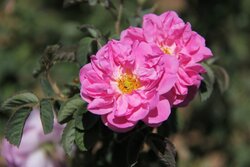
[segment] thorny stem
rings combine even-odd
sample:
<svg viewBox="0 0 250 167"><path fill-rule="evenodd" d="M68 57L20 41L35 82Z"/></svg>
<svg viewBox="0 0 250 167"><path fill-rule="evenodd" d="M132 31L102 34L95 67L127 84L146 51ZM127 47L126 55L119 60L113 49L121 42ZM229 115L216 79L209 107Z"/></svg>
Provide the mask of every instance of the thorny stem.
<svg viewBox="0 0 250 167"><path fill-rule="evenodd" d="M115 30L116 34L120 34L120 27L121 21L123 10L123 0L120 0L120 2L118 10L118 14L117 19L115 25Z"/></svg>

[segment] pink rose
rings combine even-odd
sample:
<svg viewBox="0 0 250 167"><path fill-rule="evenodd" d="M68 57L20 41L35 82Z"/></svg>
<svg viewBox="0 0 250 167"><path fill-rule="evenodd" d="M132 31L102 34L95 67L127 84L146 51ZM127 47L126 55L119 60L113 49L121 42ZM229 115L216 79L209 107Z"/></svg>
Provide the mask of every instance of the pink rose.
<svg viewBox="0 0 250 167"><path fill-rule="evenodd" d="M65 157L64 153L63 148L59 146L59 144L63 128L64 127L55 122L53 131L49 135L44 135L38 109L34 109L31 113L27 120L24 128L23 133L22 139L19 148L15 146L10 144L6 139L3 140L2 145L1 155L5 158L9 167L63 167L62 163ZM49 144L50 148L53 149L53 155L51 158L43 148L47 146L45 144Z"/></svg>
<svg viewBox="0 0 250 167"><path fill-rule="evenodd" d="M156 44L150 44L136 40L129 42L122 42L113 40L99 50L96 55L91 57L91 63L88 64L82 67L80 71L81 93L81 97L88 102L88 110L93 113L101 116L105 125L117 132L124 132L133 128L140 119L150 126L157 126L167 119L171 111L171 105L166 95L173 87L177 79L178 60L173 56L165 56Z"/></svg>
<svg viewBox="0 0 250 167"><path fill-rule="evenodd" d="M143 21L143 28L138 28L132 27L122 32L121 37L121 41L129 43L136 40L143 41L148 43L157 45L165 56L176 57L179 62L178 74L178 78L174 86L171 91L166 94L167 97L172 97L172 102L174 105L181 106L186 105L194 96L197 90L200 85L202 78L200 74L205 73L205 70L200 63L208 58L212 56L210 49L205 46L205 39L195 32L191 30L191 25L188 23L185 24L182 19L180 19L176 13L171 11L158 16L154 14L148 14L144 16Z"/></svg>

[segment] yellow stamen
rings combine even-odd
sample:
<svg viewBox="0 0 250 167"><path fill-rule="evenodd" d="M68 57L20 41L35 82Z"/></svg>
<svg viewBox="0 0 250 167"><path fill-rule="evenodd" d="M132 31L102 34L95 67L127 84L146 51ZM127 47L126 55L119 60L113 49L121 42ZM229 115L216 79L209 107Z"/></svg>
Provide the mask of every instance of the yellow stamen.
<svg viewBox="0 0 250 167"><path fill-rule="evenodd" d="M173 54L171 49L168 47L164 46L160 46L160 48L165 54L172 55Z"/></svg>
<svg viewBox="0 0 250 167"><path fill-rule="evenodd" d="M138 79L132 74L124 73L126 74L121 75L121 77L117 80L119 89L121 90L121 92L126 94L130 93L134 90L135 90L140 87L140 83Z"/></svg>

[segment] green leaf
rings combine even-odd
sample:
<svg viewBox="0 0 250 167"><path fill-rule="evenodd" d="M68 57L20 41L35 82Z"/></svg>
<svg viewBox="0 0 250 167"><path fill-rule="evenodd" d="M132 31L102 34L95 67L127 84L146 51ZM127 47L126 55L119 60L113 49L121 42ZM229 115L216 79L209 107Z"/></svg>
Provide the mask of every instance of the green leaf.
<svg viewBox="0 0 250 167"><path fill-rule="evenodd" d="M214 86L215 80L215 76L213 71L210 66L209 66L205 64L202 65L205 67L205 68L207 72L203 75L204 79L201 86L202 89L199 90L201 90L200 93L201 101L205 101L206 100L211 96Z"/></svg>
<svg viewBox="0 0 250 167"><path fill-rule="evenodd" d="M164 154L160 154L160 160L168 167L176 167L176 157L177 153L175 148L171 141L166 138L164 140L165 146L165 150Z"/></svg>
<svg viewBox="0 0 250 167"><path fill-rule="evenodd" d="M76 130L75 135L75 142L78 147L81 151L87 151L86 147L85 149L84 140L84 131L82 131Z"/></svg>
<svg viewBox="0 0 250 167"><path fill-rule="evenodd" d="M7 123L5 135L7 140L12 144L18 146L20 145L22 135L25 122L32 110L32 108L30 107L25 107L16 111L11 117L8 121Z"/></svg>
<svg viewBox="0 0 250 167"><path fill-rule="evenodd" d="M42 89L45 95L49 97L54 95L54 92L48 80L45 76L41 76L40 81Z"/></svg>
<svg viewBox="0 0 250 167"><path fill-rule="evenodd" d="M76 53L75 53L77 49L77 47L75 46L62 46L54 53L53 58L53 64L57 63L58 62L75 62L76 60Z"/></svg>
<svg viewBox="0 0 250 167"><path fill-rule="evenodd" d="M78 49L76 54L78 63L81 65L79 66L82 66L88 62L88 59L92 51L91 49L92 45L92 43L94 39L89 37L85 37L87 38L82 38L84 39L80 40Z"/></svg>
<svg viewBox="0 0 250 167"><path fill-rule="evenodd" d="M217 82L221 93L223 93L228 89L229 85L229 76L225 69L219 66L215 65L213 65L212 68L214 72L215 76Z"/></svg>
<svg viewBox="0 0 250 167"><path fill-rule="evenodd" d="M137 16L138 17L135 16L133 17L129 17L129 21L128 19L130 25L133 26L141 26L142 20L142 18Z"/></svg>
<svg viewBox="0 0 250 167"><path fill-rule="evenodd" d="M73 154L74 143L75 137L75 122L74 120L70 120L72 121L68 122L63 132L61 142L65 152L70 156L74 155Z"/></svg>
<svg viewBox="0 0 250 167"><path fill-rule="evenodd" d="M51 101L50 99L42 99L40 102L40 115L43 128L44 133L46 134L50 133L53 129L54 119L54 115L52 106Z"/></svg>
<svg viewBox="0 0 250 167"><path fill-rule="evenodd" d="M169 167L176 167L176 150L174 146L171 142L171 141L166 138L163 138L162 136L155 134L149 134L147 137L147 142L156 155L157 155L163 164L164 166Z"/></svg>
<svg viewBox="0 0 250 167"><path fill-rule="evenodd" d="M76 62L76 52L77 46L64 46L57 44L53 45L50 45L45 48L44 53L41 58L40 63L40 67L33 72L33 76L37 78L40 74L44 72L48 72L52 66L58 63L63 62Z"/></svg>
<svg viewBox="0 0 250 167"><path fill-rule="evenodd" d="M54 45L50 45L46 47L40 61L40 65L41 65L40 69L37 71L40 72L47 71L52 67L53 63L53 58L56 53L61 47L61 45L56 44ZM38 75L40 74L35 74Z"/></svg>
<svg viewBox="0 0 250 167"><path fill-rule="evenodd" d="M152 12L152 8L149 8L145 9L138 9L137 13L136 14L132 13L128 15L129 16L125 18L128 20L129 24L129 25L139 27L143 26L142 25L142 20L143 16L147 14ZM138 2L141 3L145 3L143 2ZM144 0L140 0L138 1L142 1Z"/></svg>
<svg viewBox="0 0 250 167"><path fill-rule="evenodd" d="M27 106L31 107L35 105L39 102L39 98L38 100L37 96L32 93L26 92L27 93L22 93L15 95L11 97L5 101L3 103L1 107L1 110L5 111L12 110L26 106Z"/></svg>
<svg viewBox="0 0 250 167"><path fill-rule="evenodd" d="M83 121L83 114L87 112L86 107L85 105L84 108L80 108L76 111L78 112L75 112L75 116L73 117L75 117L75 121L76 125L75 125L77 129L82 130L84 130Z"/></svg>
<svg viewBox="0 0 250 167"><path fill-rule="evenodd" d="M85 24L84 24L80 26L79 25L79 29L84 35L85 36L97 39L101 37L102 37L102 35L100 31L95 27L93 25Z"/></svg>
<svg viewBox="0 0 250 167"><path fill-rule="evenodd" d="M75 112L80 109L85 107L84 106L85 102L79 97L75 97L71 99L64 104L60 110L58 114L58 119L59 123L63 123L67 122L67 120L71 119L74 113Z"/></svg>

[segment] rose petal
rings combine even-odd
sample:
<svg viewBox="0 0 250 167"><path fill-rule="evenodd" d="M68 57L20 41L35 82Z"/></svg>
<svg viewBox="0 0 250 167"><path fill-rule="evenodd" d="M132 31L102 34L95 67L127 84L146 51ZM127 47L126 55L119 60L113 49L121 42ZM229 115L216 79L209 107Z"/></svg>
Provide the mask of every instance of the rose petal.
<svg viewBox="0 0 250 167"><path fill-rule="evenodd" d="M146 118L145 117L144 122L148 124L149 125L159 124L160 123L166 120L169 116L171 112L171 110L170 105L168 100L164 99L162 100L158 103L157 108L154 109L150 111Z"/></svg>
<svg viewBox="0 0 250 167"><path fill-rule="evenodd" d="M86 108L91 112L95 114L100 115L106 114L112 111L113 109L113 100L111 99L107 99L97 98L95 99L87 105L89 106Z"/></svg>
<svg viewBox="0 0 250 167"><path fill-rule="evenodd" d="M127 120L126 117L115 117L114 113L110 113L106 115L102 115L102 119L103 123L114 131L117 132L126 132L130 130L135 126L136 122L132 122Z"/></svg>
<svg viewBox="0 0 250 167"><path fill-rule="evenodd" d="M122 116L126 115L126 114L128 107L128 101L126 95L121 95L121 97L120 95L116 101L116 107L115 116Z"/></svg>
<svg viewBox="0 0 250 167"><path fill-rule="evenodd" d="M133 112L132 113L127 119L130 121L134 121L134 122L144 119L147 115L149 111L149 109L147 105L141 105L140 107L134 108Z"/></svg>

